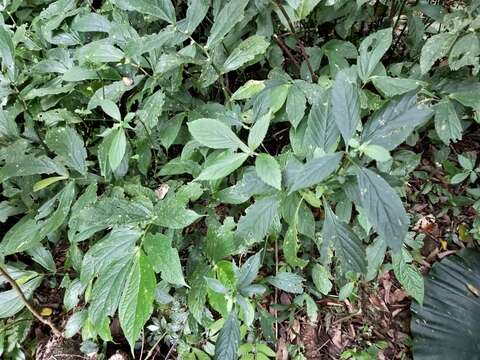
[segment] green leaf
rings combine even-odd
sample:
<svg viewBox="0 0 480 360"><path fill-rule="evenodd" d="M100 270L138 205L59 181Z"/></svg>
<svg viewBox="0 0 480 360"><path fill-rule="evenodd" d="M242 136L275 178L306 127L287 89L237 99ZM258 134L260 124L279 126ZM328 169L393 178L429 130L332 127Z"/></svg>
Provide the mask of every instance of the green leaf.
<svg viewBox="0 0 480 360"><path fill-rule="evenodd" d="M378 271L384 260L387 248L386 242L380 237L377 237L371 244L367 246L366 252L367 266L367 271L366 280L370 281L374 280L378 272Z"/></svg>
<svg viewBox="0 0 480 360"><path fill-rule="evenodd" d="M407 263L404 256L402 251L392 254L392 260L394 272L397 279L407 292L410 295L420 304L424 303L423 302L424 296L424 282L422 274L412 265Z"/></svg>
<svg viewBox="0 0 480 360"><path fill-rule="evenodd" d="M265 88L265 84L264 81L253 80L249 80L239 88L233 94L231 98L232 102L234 100L243 100L248 99L252 97L256 94L263 90Z"/></svg>
<svg viewBox="0 0 480 360"><path fill-rule="evenodd" d="M281 170L279 165L275 158L268 154L259 154L256 159L255 166L256 171L258 176L267 184L281 191Z"/></svg>
<svg viewBox="0 0 480 360"><path fill-rule="evenodd" d="M153 310L153 303L156 285L156 280L154 271L143 251L137 250L134 261L126 280L125 287L122 294L119 305L119 319L121 327L128 342L133 352L134 344L139 337L146 322L150 317Z"/></svg>
<svg viewBox="0 0 480 360"><path fill-rule="evenodd" d="M480 54L480 40L477 33L468 33L456 41L449 54L448 63L451 70L456 71L465 66L470 65L478 69L479 64L478 61L478 57Z"/></svg>
<svg viewBox="0 0 480 360"><path fill-rule="evenodd" d="M414 358L419 360L444 359L470 360L475 358L479 352L478 334L480 330L480 298L478 294L480 287L480 254L475 249L464 249L451 256L446 257L440 262L435 262L427 277L425 277L425 297L423 305L412 301L412 315L411 326L413 338L413 352Z"/></svg>
<svg viewBox="0 0 480 360"><path fill-rule="evenodd" d="M112 0L112 3L124 10L135 11L145 14L151 15L166 21L170 23L176 23L175 9L171 1L172 0Z"/></svg>
<svg viewBox="0 0 480 360"><path fill-rule="evenodd" d="M329 96L324 93L312 106L308 117L307 126L305 133L305 143L307 147L314 149L318 147L327 153L331 152L336 146L340 134L335 122L331 109Z"/></svg>
<svg viewBox="0 0 480 360"><path fill-rule="evenodd" d="M8 75L11 81L15 80L15 50L13 42L9 32L6 31L3 23L0 27L0 58L2 58L2 62L7 69Z"/></svg>
<svg viewBox="0 0 480 360"><path fill-rule="evenodd" d="M10 162L4 165L0 170L0 183L12 177L25 176L40 174L48 174L55 173L67 176L68 172L61 166L51 159L45 156L34 157L33 155L28 155L17 158L14 162Z"/></svg>
<svg viewBox="0 0 480 360"><path fill-rule="evenodd" d="M392 150L404 141L411 132L419 125L426 121L433 113L430 109L420 109L416 104L416 94L412 92L406 94L401 97L392 100L372 115L365 125L362 134L361 142L381 146L387 150Z"/></svg>
<svg viewBox="0 0 480 360"><path fill-rule="evenodd" d="M111 170L114 171L118 168L125 154L127 140L123 128L118 128L114 131L114 135L108 151L108 159L110 166Z"/></svg>
<svg viewBox="0 0 480 360"><path fill-rule="evenodd" d="M18 221L6 232L0 245L0 253L6 256L27 250L38 245L42 239L40 233L41 224L36 221L28 215Z"/></svg>
<svg viewBox="0 0 480 360"><path fill-rule="evenodd" d="M72 314L69 318L65 326L65 329L64 334L67 339L72 337L74 336L80 331L84 324L87 319L87 311L82 310Z"/></svg>
<svg viewBox="0 0 480 360"><path fill-rule="evenodd" d="M185 209L185 204L180 201L174 197L169 197L164 199L157 204L154 209L154 213L155 217L154 223L161 226L173 229L182 229L190 225L201 217L201 216L194 211L189 209Z"/></svg>
<svg viewBox="0 0 480 360"><path fill-rule="evenodd" d="M286 110L290 123L296 128L304 116L306 108L306 98L303 92L296 86L292 85L289 90L286 102Z"/></svg>
<svg viewBox="0 0 480 360"><path fill-rule="evenodd" d="M124 57L124 53L122 51L106 41L107 40L99 40L91 42L84 46L80 48L78 48L76 56L81 66L85 64L92 63L97 63L120 62Z"/></svg>
<svg viewBox="0 0 480 360"><path fill-rule="evenodd" d="M297 169L293 175L293 182L290 188L289 195L295 191L315 185L321 182L336 170L339 166L342 155L341 153L335 153L333 154L328 154L315 159L310 160Z"/></svg>
<svg viewBox="0 0 480 360"><path fill-rule="evenodd" d="M392 97L416 90L420 86L425 86L426 83L418 80L405 78L395 78L387 76L372 76L371 79L375 87L386 97Z"/></svg>
<svg viewBox="0 0 480 360"><path fill-rule="evenodd" d="M163 111L163 107L165 102L165 95L162 90L158 90L153 94L146 99L142 105L141 110L137 111L137 114L142 122L149 130L154 128L157 124L159 118Z"/></svg>
<svg viewBox="0 0 480 360"><path fill-rule="evenodd" d="M203 118L188 123L188 128L193 138L204 146L215 149L230 149L235 150L239 148L246 152L251 152L248 148L231 129L231 128L220 121L215 119Z"/></svg>
<svg viewBox="0 0 480 360"><path fill-rule="evenodd" d="M213 48L220 43L230 30L239 22L243 19L244 15L244 10L250 0L229 0L215 18L214 23L210 31L210 34L207 40L206 48Z"/></svg>
<svg viewBox="0 0 480 360"><path fill-rule="evenodd" d="M231 153L227 151L217 156L212 164L203 169L199 176L198 175L197 180L215 180L220 179L225 177L234 171L238 168L245 162L249 155L244 153Z"/></svg>
<svg viewBox="0 0 480 360"><path fill-rule="evenodd" d="M63 180L68 179L68 176L53 176L55 177L51 177L43 179L35 183L33 187L33 191L36 192L41 190L59 181Z"/></svg>
<svg viewBox="0 0 480 360"><path fill-rule="evenodd" d="M441 32L441 33L431 36L425 43L421 50L420 65L421 73L424 74L428 72L436 61L446 56L455 42L457 38L457 34L445 32Z"/></svg>
<svg viewBox="0 0 480 360"><path fill-rule="evenodd" d="M303 294L303 283L304 279L298 275L290 272L278 272L275 276L267 277L267 281L272 285L283 291L296 294Z"/></svg>
<svg viewBox="0 0 480 360"><path fill-rule="evenodd" d="M99 101L102 109L105 113L114 119L118 121L121 121L121 116L120 111L117 105L112 101L108 99L102 99Z"/></svg>
<svg viewBox="0 0 480 360"><path fill-rule="evenodd" d="M307 17L320 2L322 0L299 0L299 4L295 11L295 15L299 20L304 19Z"/></svg>
<svg viewBox="0 0 480 360"><path fill-rule="evenodd" d="M451 141L455 142L462 139L462 133L463 129L457 112L452 102L448 99L444 99L435 105L435 117L434 121L435 125L435 129L439 137L444 143L448 145Z"/></svg>
<svg viewBox="0 0 480 360"><path fill-rule="evenodd" d="M461 173L456 174L450 179L450 183L453 184L458 184L464 181L470 174L470 172L463 172Z"/></svg>
<svg viewBox="0 0 480 360"><path fill-rule="evenodd" d="M240 335L240 325L238 321L236 313L234 311L230 312L221 329L217 338L215 346L215 351L214 360L238 360L238 354L237 354L241 338Z"/></svg>
<svg viewBox="0 0 480 360"><path fill-rule="evenodd" d="M248 137L248 142L249 148L253 151L262 143L268 131L269 126L272 118L272 114L273 113L269 112L258 118L250 130Z"/></svg>
<svg viewBox="0 0 480 360"><path fill-rule="evenodd" d="M261 252L259 252L253 256L250 256L245 262L239 270L237 279L238 289L242 289L250 285L254 280L257 276L261 266Z"/></svg>
<svg viewBox="0 0 480 360"><path fill-rule="evenodd" d="M390 160L391 156L389 152L384 148L378 145L367 145L362 148L363 153L375 160L380 162L384 162Z"/></svg>
<svg viewBox="0 0 480 360"><path fill-rule="evenodd" d="M346 144L347 144L355 133L360 120L360 106L359 93L356 82L352 82L348 75L349 68L338 72L335 78L335 82L331 91L331 102L333 118Z"/></svg>
<svg viewBox="0 0 480 360"><path fill-rule="evenodd" d="M8 290L0 292L0 319L9 318L13 316L22 310L25 306L24 302L21 301L17 292L13 289ZM19 284L21 289L27 300L31 298L35 290L42 282L43 276L35 276L23 284ZM18 283L19 279L15 279Z"/></svg>
<svg viewBox="0 0 480 360"><path fill-rule="evenodd" d="M340 289L338 297L339 302L340 301L344 301L352 294L355 285L354 282L348 282L347 284L343 285Z"/></svg>
<svg viewBox="0 0 480 360"><path fill-rule="evenodd" d="M210 3L210 0L192 0L189 5L187 9L186 20L187 25L186 26L186 32L190 34L194 32L194 30L198 27L205 17L208 11Z"/></svg>
<svg viewBox="0 0 480 360"><path fill-rule="evenodd" d="M46 135L45 141L49 148L62 158L66 165L74 169L81 174L86 174L87 170L87 166L86 162L87 154L83 141L79 134L72 127L60 127L49 130Z"/></svg>
<svg viewBox="0 0 480 360"><path fill-rule="evenodd" d="M246 63L253 61L257 56L257 55L264 54L270 44L263 36L253 35L240 43L232 52L229 56L225 61L223 65L223 73L225 73L238 69Z"/></svg>
<svg viewBox="0 0 480 360"><path fill-rule="evenodd" d="M101 272L92 289L90 305L88 311L88 315L94 326L99 328L107 316L113 317L119 305L121 295L124 288L127 277L132 267L133 254L132 252L131 256L127 256L118 260L110 265L107 270Z"/></svg>
<svg viewBox="0 0 480 360"><path fill-rule="evenodd" d="M4 141L6 142L16 140L19 136L19 130L14 118L11 114L3 110L0 110L0 141Z"/></svg>
<svg viewBox="0 0 480 360"><path fill-rule="evenodd" d="M182 267L177 249L172 247L170 238L162 234L159 233L155 234L149 234L144 237L144 248L156 272L161 272L161 278L171 284L183 286L187 285L183 276Z"/></svg>
<svg viewBox="0 0 480 360"><path fill-rule="evenodd" d="M366 82L375 69L375 68L379 63L383 56L389 48L392 42L392 28L387 28L368 35L361 43L359 49L359 56L357 60L358 68L358 72L361 79Z"/></svg>
<svg viewBox="0 0 480 360"><path fill-rule="evenodd" d="M365 253L361 240L355 234L346 223L340 220L333 212L328 204L324 202L325 216L322 232L322 238L325 243L321 245L325 247L330 243L334 246L336 256L340 259L339 264L344 272L351 271L358 273L364 273L366 268Z"/></svg>
<svg viewBox="0 0 480 360"><path fill-rule="evenodd" d="M332 282L330 280L330 274L324 266L317 264L316 263L312 269L312 279L318 291L324 295L328 295L330 292L333 286Z"/></svg>
<svg viewBox="0 0 480 360"><path fill-rule="evenodd" d="M261 242L270 231L275 221L278 220L278 214L279 202L276 197L269 197L257 200L256 200L254 204L249 206L246 210L244 215L240 217L237 228L237 235L244 240L244 245L248 246L255 243Z"/></svg>
<svg viewBox="0 0 480 360"><path fill-rule="evenodd" d="M404 241L409 225L409 220L401 200L393 188L379 175L366 168L357 168L357 177L360 195L360 202L362 207L366 212L369 220L373 225L375 229L388 245L391 248L396 251L400 250Z"/></svg>

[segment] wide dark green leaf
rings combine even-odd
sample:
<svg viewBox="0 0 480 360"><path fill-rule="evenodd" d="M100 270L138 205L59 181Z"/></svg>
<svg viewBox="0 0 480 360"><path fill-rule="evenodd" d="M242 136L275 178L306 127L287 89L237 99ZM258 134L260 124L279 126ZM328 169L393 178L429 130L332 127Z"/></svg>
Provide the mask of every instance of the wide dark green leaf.
<svg viewBox="0 0 480 360"><path fill-rule="evenodd" d="M443 142L448 145L451 141L455 142L462 139L462 134L463 128L456 110L452 102L448 99L444 99L435 105L435 129L438 135Z"/></svg>
<svg viewBox="0 0 480 360"><path fill-rule="evenodd" d="M153 310L153 303L156 285L156 280L154 271L147 257L141 250L137 250L133 264L127 277L119 305L119 319L121 327L128 342L133 350L136 341L140 336L142 330L146 322L149 318Z"/></svg>
<svg viewBox="0 0 480 360"><path fill-rule="evenodd" d="M215 159L209 166L205 167L197 178L197 180L215 180L220 179L225 177L237 169L245 162L249 155L244 153L236 153L224 152L215 158Z"/></svg>
<svg viewBox="0 0 480 360"><path fill-rule="evenodd" d="M219 333L215 346L215 352L214 359L219 360L234 360L238 359L237 353L240 343L240 325L238 321L236 313L233 311L229 313L229 314L222 328Z"/></svg>
<svg viewBox="0 0 480 360"><path fill-rule="evenodd" d="M232 52L229 56L225 61L223 65L223 73L226 73L235 70L239 68L245 64L250 62L255 59L259 55L265 53L270 44L264 37L257 35L253 35L240 43Z"/></svg>
<svg viewBox="0 0 480 360"><path fill-rule="evenodd" d="M392 43L392 28L387 28L371 34L364 39L360 45L359 50L359 56L357 62L359 75L362 80L366 82Z"/></svg>
<svg viewBox="0 0 480 360"><path fill-rule="evenodd" d="M215 18L215 20L206 43L207 48L213 48L220 43L230 30L234 27L237 22L241 21L244 15L244 10L250 0L229 0Z"/></svg>
<svg viewBox="0 0 480 360"><path fill-rule="evenodd" d="M325 202L324 206L325 212L325 219L322 231L322 235L324 250L330 243L334 247L336 256L338 257L340 266L344 272L351 271L359 273L365 273L366 269L365 250L360 239L358 237L350 228L347 224L342 221L334 214L329 205Z"/></svg>
<svg viewBox="0 0 480 360"><path fill-rule="evenodd" d="M50 149L62 158L66 165L74 169L80 173L85 175L87 168L86 161L87 153L82 139L75 129L68 127L63 128L59 127L60 128L55 128L48 131L45 140Z"/></svg>
<svg viewBox="0 0 480 360"><path fill-rule="evenodd" d="M374 145L378 145L388 150L392 150L404 141L411 132L419 125L426 121L433 113L430 109L419 108L416 104L416 95L413 91L398 98L392 100L379 110L373 114L365 125L362 135L362 142Z"/></svg>
<svg viewBox="0 0 480 360"><path fill-rule="evenodd" d="M26 176L40 174L49 174L56 173L62 175L68 175L67 170L62 166L53 160L44 155L37 157L30 155L17 158L16 161L5 164L0 170L0 183L10 178L20 176Z"/></svg>
<svg viewBox="0 0 480 360"><path fill-rule="evenodd" d="M14 45L10 33L5 30L4 25L0 25L0 57L5 67L7 68L10 79L13 81L15 77L15 54Z"/></svg>
<svg viewBox="0 0 480 360"><path fill-rule="evenodd" d="M348 144L350 140L355 133L360 120L360 108L359 91L356 82L352 80L348 69L338 72L335 78L335 82L331 91L331 96L332 116L346 144Z"/></svg>
<svg viewBox="0 0 480 360"><path fill-rule="evenodd" d="M220 121L215 119L202 118L188 123L188 128L194 139L198 141L201 144L210 148L217 149L231 149L235 150L240 147L243 151L249 152L248 148L229 127Z"/></svg>
<svg viewBox="0 0 480 360"><path fill-rule="evenodd" d="M412 307L413 315L411 325L413 340L413 352L414 358L419 360L450 359L466 360L477 359L480 352L480 344L477 337L480 332L480 255L477 251L470 249L465 249L454 255L434 264L425 280L425 299L423 305L413 302Z"/></svg>
<svg viewBox="0 0 480 360"><path fill-rule="evenodd" d="M403 243L409 226L409 220L400 198L395 191L381 176L366 168L357 168L357 176L360 198L360 204L367 214L368 218L378 233L391 248L397 251L401 249Z"/></svg>
<svg viewBox="0 0 480 360"><path fill-rule="evenodd" d="M427 40L421 51L420 64L420 68L423 75L429 71L436 61L446 56L448 52L456 40L457 39L457 35L453 33L444 32L434 35Z"/></svg>
<svg viewBox="0 0 480 360"><path fill-rule="evenodd" d="M41 224L34 220L31 216L27 215L22 218L13 225L5 234L0 244L0 253L6 256L32 248L38 245L42 239L40 233Z"/></svg>
<svg viewBox="0 0 480 360"><path fill-rule="evenodd" d="M176 19L175 13L175 9L172 4L171 0L113 0L112 2L117 6L125 10L132 10L137 11L141 13L150 15L154 16L171 23L175 23Z"/></svg>
<svg viewBox="0 0 480 360"><path fill-rule="evenodd" d="M258 176L267 184L279 190L281 189L281 181L282 179L281 174L281 170L279 165L275 158L270 155L266 154L259 154L256 159L255 164L255 168Z"/></svg>

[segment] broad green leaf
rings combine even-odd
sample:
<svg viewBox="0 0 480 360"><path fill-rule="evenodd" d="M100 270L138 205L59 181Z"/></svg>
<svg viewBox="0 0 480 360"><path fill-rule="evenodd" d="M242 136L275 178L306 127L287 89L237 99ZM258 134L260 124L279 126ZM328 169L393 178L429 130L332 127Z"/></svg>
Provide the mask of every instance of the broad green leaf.
<svg viewBox="0 0 480 360"><path fill-rule="evenodd" d="M121 121L121 116L120 111L117 105L112 101L108 99L104 99L100 100L100 105L103 111L112 118L118 121Z"/></svg>
<svg viewBox="0 0 480 360"><path fill-rule="evenodd" d="M14 118L11 114L3 110L0 110L0 141L4 141L6 142L14 140L19 137L19 130Z"/></svg>
<svg viewBox="0 0 480 360"><path fill-rule="evenodd" d="M161 226L173 229L182 229L190 225L201 217L201 216L194 211L189 209L185 209L185 204L180 201L174 197L169 197L164 199L157 204L154 209L154 217L155 215L154 223Z"/></svg>
<svg viewBox="0 0 480 360"><path fill-rule="evenodd" d="M402 143L413 130L419 125L426 121L433 113L430 109L419 108L416 104L416 95L413 91L398 98L393 99L372 115L365 125L362 134L361 142L373 145L378 145L388 150L392 150Z"/></svg>
<svg viewBox="0 0 480 360"><path fill-rule="evenodd" d="M293 85L289 89L289 90L286 102L286 110L288 118L292 125L296 128L304 116L306 107L306 98L304 94L298 87Z"/></svg>
<svg viewBox="0 0 480 360"><path fill-rule="evenodd" d="M298 19L301 20L306 18L320 2L322 0L299 0L298 2L298 6L295 10L295 14Z"/></svg>
<svg viewBox="0 0 480 360"><path fill-rule="evenodd" d="M36 246L26 251L28 255L32 257L32 260L39 264L48 271L52 273L56 273L56 265L51 252L43 246Z"/></svg>
<svg viewBox="0 0 480 360"><path fill-rule="evenodd" d="M223 65L223 73L225 73L238 69L246 63L248 63L255 59L257 55L264 54L270 44L263 36L253 35L240 43L232 52L229 56L225 61Z"/></svg>
<svg viewBox="0 0 480 360"><path fill-rule="evenodd" d="M88 309L88 316L92 322L96 327L100 327L107 316L113 317L118 307L127 277L132 267L133 253L129 256L120 259L110 265L106 270L101 272L92 289L90 305Z"/></svg>
<svg viewBox="0 0 480 360"><path fill-rule="evenodd" d="M409 220L400 198L395 191L381 176L366 168L357 168L357 178L360 196L360 203L362 207L366 212L369 220L373 225L375 229L388 245L391 248L396 251L400 250L404 241L409 225Z"/></svg>
<svg viewBox="0 0 480 360"><path fill-rule="evenodd" d="M258 118L250 130L248 137L248 146L252 151L256 149L263 141L267 133L273 113L269 112Z"/></svg>
<svg viewBox="0 0 480 360"><path fill-rule="evenodd" d="M375 87L386 97L392 97L416 90L420 86L425 86L426 83L418 80L405 78L395 78L387 76L372 76L371 79Z"/></svg>
<svg viewBox="0 0 480 360"><path fill-rule="evenodd" d="M342 286L339 291L338 300L341 301L345 301L352 293L354 289L355 283L353 282L348 282L348 283Z"/></svg>
<svg viewBox="0 0 480 360"><path fill-rule="evenodd" d="M137 250L134 261L126 280L125 287L122 294L119 305L119 319L121 327L128 342L133 352L133 349L136 341L140 336L141 332L146 322L150 317L153 310L153 302L155 293L156 283L155 273L146 256L141 250Z"/></svg>
<svg viewBox="0 0 480 360"><path fill-rule="evenodd" d="M202 118L188 123L188 128L193 138L204 146L215 149L231 149L235 150L239 148L246 152L251 152L248 148L231 129L231 128L217 119Z"/></svg>
<svg viewBox="0 0 480 360"><path fill-rule="evenodd" d="M476 109L480 109L480 90L475 89L475 90L460 91L454 92L449 95L449 98L453 99L461 103L462 105Z"/></svg>
<svg viewBox="0 0 480 360"><path fill-rule="evenodd" d="M342 155L341 153L335 153L333 154L328 154L308 161L297 169L293 175L292 184L289 190L289 194L295 191L315 185L321 182L336 170L339 166Z"/></svg>
<svg viewBox="0 0 480 360"><path fill-rule="evenodd" d="M394 272L397 279L407 292L410 295L420 304L424 303L423 302L424 296L424 282L422 274L411 264L407 263L402 253L404 252L400 251L392 254L392 260Z"/></svg>
<svg viewBox="0 0 480 360"><path fill-rule="evenodd" d="M158 90L144 101L140 110L136 112L142 122L149 130L154 128L158 124L158 119L162 113L165 100L165 96L162 90Z"/></svg>
<svg viewBox="0 0 480 360"><path fill-rule="evenodd" d="M245 288L251 284L257 276L261 266L261 251L256 254L248 258L239 270L238 273L237 283L239 289Z"/></svg>
<svg viewBox="0 0 480 360"><path fill-rule="evenodd" d="M194 31L203 20L205 17L208 11L210 3L210 0L192 0L189 5L187 9L186 20L187 25L186 26L186 32L190 34L194 32Z"/></svg>
<svg viewBox="0 0 480 360"><path fill-rule="evenodd" d="M0 27L0 57L2 60L2 62L7 69L9 77L11 81L15 80L15 51L13 42L10 33L6 31L3 23Z"/></svg>
<svg viewBox="0 0 480 360"><path fill-rule="evenodd" d="M445 32L440 33L432 36L427 40L422 48L421 52L420 63L420 68L423 75L429 71L436 61L446 56L455 42L457 38L457 34Z"/></svg>
<svg viewBox="0 0 480 360"><path fill-rule="evenodd" d="M283 291L296 294L303 294L303 283L304 279L300 276L296 274L289 272L278 272L275 276L267 277L267 281L272 285Z"/></svg>
<svg viewBox="0 0 480 360"><path fill-rule="evenodd" d="M215 158L214 162L202 170L200 174L197 178L197 180L215 180L220 179L225 177L234 171L238 168L245 162L249 155L244 153L236 153L224 152Z"/></svg>
<svg viewBox="0 0 480 360"><path fill-rule="evenodd" d="M450 182L452 184L458 184L464 181L470 174L470 172L461 172L463 173L458 173L451 177Z"/></svg>
<svg viewBox="0 0 480 360"><path fill-rule="evenodd" d="M254 204L249 206L245 211L245 215L241 216L238 222L237 229L237 235L244 240L244 245L248 246L249 245L260 242L268 235L275 221L278 221L278 214L279 202L276 197L268 197L266 198L256 200Z"/></svg>
<svg viewBox="0 0 480 360"><path fill-rule="evenodd" d="M363 153L369 157L375 160L380 162L384 162L390 160L391 156L389 152L384 148L378 145L367 145L362 148Z"/></svg>
<svg viewBox="0 0 480 360"><path fill-rule="evenodd" d="M114 132L113 138L108 151L108 159L110 166L111 170L114 171L118 168L125 154L127 142L126 136L123 128L118 127Z"/></svg>
<svg viewBox="0 0 480 360"><path fill-rule="evenodd" d="M267 184L281 191L281 172L280 167L278 163L272 155L266 154L259 154L256 159L255 164L255 168L258 176Z"/></svg>
<svg viewBox="0 0 480 360"><path fill-rule="evenodd" d="M0 292L0 319L9 318L13 316L22 310L25 306L24 302L21 301L17 292L13 289L8 290ZM36 276L22 284L19 284L22 291L27 299L30 300L35 290L42 282L42 276Z"/></svg>
<svg viewBox="0 0 480 360"><path fill-rule="evenodd" d="M49 177L41 180L35 183L33 187L33 191L36 192L41 190L59 181L63 180L68 179L68 176L56 176L52 177Z"/></svg>
<svg viewBox="0 0 480 360"><path fill-rule="evenodd" d="M342 221L334 214L329 205L325 202L324 206L325 212L325 219L322 231L322 238L325 244L321 244L325 248L331 243L335 249L335 253L339 260L339 264L344 272L351 271L358 273L364 273L366 269L365 252L362 242L354 232L350 228L347 224Z"/></svg>
<svg viewBox="0 0 480 360"><path fill-rule="evenodd" d="M367 268L366 280L370 281L374 280L377 275L378 271L384 260L387 248L386 242L381 238L377 237L371 244L367 246L366 250Z"/></svg>
<svg viewBox="0 0 480 360"><path fill-rule="evenodd" d="M347 144L355 133L360 120L360 104L358 88L356 82L352 82L348 75L348 69L338 72L335 78L335 82L331 91L331 96L332 116L346 144Z"/></svg>
<svg viewBox="0 0 480 360"><path fill-rule="evenodd" d="M65 326L64 334L67 339L72 337L74 336L80 331L84 324L87 319L88 314L86 310L82 310L72 314L69 318Z"/></svg>
<svg viewBox="0 0 480 360"><path fill-rule="evenodd" d="M140 238L141 234L138 230L126 227L119 227L114 229L106 236L94 244L84 255L80 277L83 284L87 284L91 280L97 275L102 274L108 270L112 264L125 258L129 259L133 258L136 241Z"/></svg>
<svg viewBox="0 0 480 360"><path fill-rule="evenodd" d="M361 43L359 49L359 56L357 60L358 68L358 72L361 79L366 82L392 43L392 28L387 28L368 35Z"/></svg>
<svg viewBox="0 0 480 360"><path fill-rule="evenodd" d="M217 338L215 346L215 351L214 360L238 360L238 354L237 354L241 338L240 331L240 325L236 314L233 310L232 312L230 312L221 329Z"/></svg>
<svg viewBox="0 0 480 360"><path fill-rule="evenodd" d="M243 100L248 99L252 97L256 94L263 90L265 88L265 84L264 81L254 80L249 80L239 88L233 94L231 98L231 100Z"/></svg>
<svg viewBox="0 0 480 360"><path fill-rule="evenodd" d="M68 174L65 168L60 165L53 160L45 156L34 157L33 155L21 156L14 162L10 162L4 165L0 170L0 183L10 178L20 176L26 176L40 174L48 174L55 173L67 176Z"/></svg>
<svg viewBox="0 0 480 360"><path fill-rule="evenodd" d="M99 14L95 13L87 13L87 14L76 16L71 25L72 29L76 31L83 32L103 32L108 33L111 31L112 25L109 20L105 17Z"/></svg>
<svg viewBox="0 0 480 360"><path fill-rule="evenodd" d="M161 272L161 278L171 284L186 286L186 283L182 271L182 267L177 249L172 247L172 239L162 234L159 233L155 234L149 234L144 237L144 248L156 272Z"/></svg>
<svg viewBox="0 0 480 360"><path fill-rule="evenodd" d="M478 57L480 54L480 40L477 33L468 33L456 41L451 50L449 54L448 63L451 70L456 71L465 66L472 66L478 70L479 65L478 61Z"/></svg>
<svg viewBox="0 0 480 360"><path fill-rule="evenodd" d="M72 127L60 127L49 130L46 135L45 141L49 148L59 156L62 158L66 165L72 168L82 174L86 174L87 170L86 157L87 159L87 152L85 148L83 140L77 132Z"/></svg>
<svg viewBox="0 0 480 360"><path fill-rule="evenodd" d="M298 243L298 233L296 223L295 223L289 227L284 236L283 247L283 251L286 261L290 266L294 267L298 267L302 268L307 265L308 261L300 258L297 256L299 246Z"/></svg>
<svg viewBox="0 0 480 360"><path fill-rule="evenodd" d="M124 58L124 52L117 48L110 43L103 40L93 41L82 47L78 48L76 56L81 66L85 64L92 63L99 63L118 62Z"/></svg>
<svg viewBox="0 0 480 360"><path fill-rule="evenodd" d="M330 292L333 286L332 282L330 280L330 274L325 267L319 264L315 264L313 268L312 269L312 279L314 284L318 291L324 295L328 295Z"/></svg>
<svg viewBox="0 0 480 360"><path fill-rule="evenodd" d="M220 43L227 34L235 25L243 19L244 15L244 11L249 1L250 0L229 0L215 18L214 23L210 31L210 34L207 40L206 47L209 48L213 48Z"/></svg>
<svg viewBox="0 0 480 360"><path fill-rule="evenodd" d="M86 286L82 284L78 278L77 278L70 282L66 288L63 300L63 305L68 312L78 305L80 298L84 292L86 288Z"/></svg>
<svg viewBox="0 0 480 360"><path fill-rule="evenodd" d="M172 0L112 0L112 3L124 10L135 11L145 14L151 15L166 21L170 23L176 23L175 9L171 1Z"/></svg>
<svg viewBox="0 0 480 360"><path fill-rule="evenodd" d="M5 234L0 244L0 253L4 255L9 255L24 251L39 245L42 239L40 235L41 224L36 221L28 215L26 215L14 224Z"/></svg>
<svg viewBox="0 0 480 360"><path fill-rule="evenodd" d="M337 143L340 133L333 117L333 114L331 110L329 97L324 93L312 106L308 117L307 126L305 133L305 143L306 147L314 149L318 147L327 153L333 151Z"/></svg>
<svg viewBox="0 0 480 360"><path fill-rule="evenodd" d="M462 139L462 134L463 128L456 110L452 102L448 99L444 99L435 105L435 129L439 137L444 143L448 145L451 141L455 142Z"/></svg>

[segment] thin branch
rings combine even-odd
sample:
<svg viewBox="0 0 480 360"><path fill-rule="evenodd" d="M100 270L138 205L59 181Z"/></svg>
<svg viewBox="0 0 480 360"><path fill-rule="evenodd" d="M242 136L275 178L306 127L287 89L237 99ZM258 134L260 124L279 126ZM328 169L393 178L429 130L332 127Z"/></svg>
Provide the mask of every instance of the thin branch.
<svg viewBox="0 0 480 360"><path fill-rule="evenodd" d="M288 48L280 38L275 34L273 34L273 38L274 40L277 44L285 53L292 62L296 67L298 69L300 69L300 66L298 62L292 54Z"/></svg>
<svg viewBox="0 0 480 360"><path fill-rule="evenodd" d="M318 79L317 75L315 74L312 66L309 60L309 57L305 50L305 49L304 45L302 41L299 41L299 43L300 49L304 58L306 62L307 67L310 73L312 80L312 81L316 82Z"/></svg>
<svg viewBox="0 0 480 360"><path fill-rule="evenodd" d="M0 275L3 275L6 279L8 283L12 286L13 290L17 293L20 300L35 317L42 323L50 327L52 331L56 336L61 337L63 336L61 331L49 320L40 315L30 302L28 301L20 287L7 271L7 270L0 266Z"/></svg>
<svg viewBox="0 0 480 360"><path fill-rule="evenodd" d="M280 0L276 0L275 3L282 13L282 14L286 20L290 29L290 30L293 35L296 31L292 21L291 21L290 17L287 12L283 5L280 2Z"/></svg>

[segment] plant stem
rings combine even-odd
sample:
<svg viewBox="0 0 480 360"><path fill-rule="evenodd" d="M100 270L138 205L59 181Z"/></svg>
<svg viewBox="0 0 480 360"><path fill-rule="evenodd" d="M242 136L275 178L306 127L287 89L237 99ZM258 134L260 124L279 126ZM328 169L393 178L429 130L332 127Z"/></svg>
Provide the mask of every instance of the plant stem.
<svg viewBox="0 0 480 360"><path fill-rule="evenodd" d="M20 300L35 317L42 323L50 327L55 336L62 337L62 332L49 320L40 315L30 302L28 301L20 287L17 283L11 276L6 269L0 266L0 275L3 275L6 279L8 283L12 286L13 290L17 293Z"/></svg>
<svg viewBox="0 0 480 360"><path fill-rule="evenodd" d="M288 48L279 37L275 34L274 33L273 38L274 40L277 44L285 53L299 71L300 67L300 66L298 62Z"/></svg>
<svg viewBox="0 0 480 360"><path fill-rule="evenodd" d="M305 50L305 49L304 45L302 41L299 41L299 43L300 49L304 58L306 62L306 64L310 73L312 81L316 82L318 79L317 75L314 73L313 68L309 60L309 57Z"/></svg>

